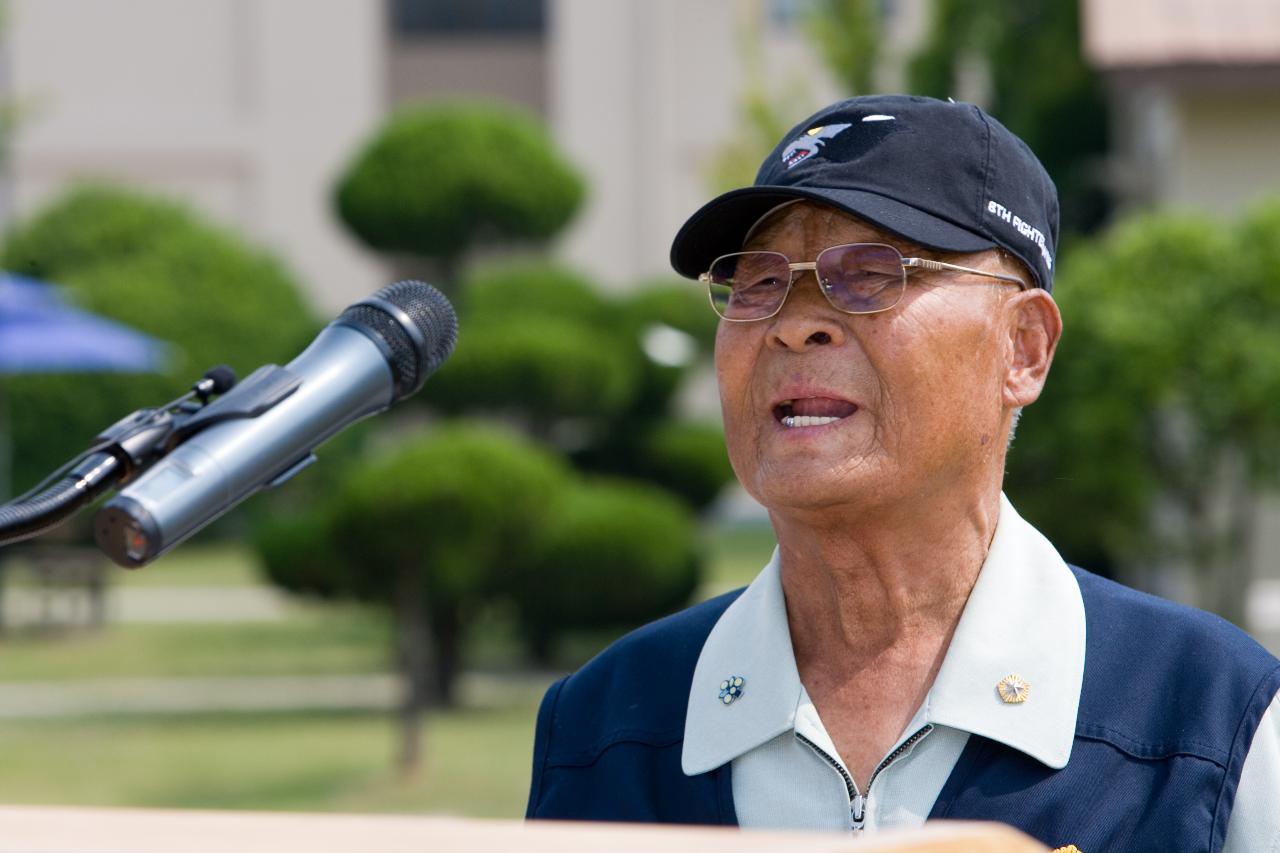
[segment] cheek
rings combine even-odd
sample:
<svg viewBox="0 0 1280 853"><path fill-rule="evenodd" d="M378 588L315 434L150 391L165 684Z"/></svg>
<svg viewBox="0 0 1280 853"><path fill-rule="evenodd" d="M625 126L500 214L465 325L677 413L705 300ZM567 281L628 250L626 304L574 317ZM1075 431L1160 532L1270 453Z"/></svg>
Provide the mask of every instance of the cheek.
<svg viewBox="0 0 1280 853"><path fill-rule="evenodd" d="M731 414L730 408L739 407L745 404L755 358L753 348L741 329L730 324L721 323L716 336L714 360L722 407L727 419Z"/></svg>
<svg viewBox="0 0 1280 853"><path fill-rule="evenodd" d="M1001 370L1004 360L990 317L951 312L946 315L922 317L917 322L905 317L892 334L884 334L879 370L885 413L892 431L908 440L928 441L929 437L955 433L960 424L985 424L989 417L997 417L1000 405Z"/></svg>
<svg viewBox="0 0 1280 853"><path fill-rule="evenodd" d="M740 327L722 323L716 339L715 365L726 443L731 459L740 460L743 454L750 455L752 446L756 445L760 426L753 385L759 352L758 343Z"/></svg>

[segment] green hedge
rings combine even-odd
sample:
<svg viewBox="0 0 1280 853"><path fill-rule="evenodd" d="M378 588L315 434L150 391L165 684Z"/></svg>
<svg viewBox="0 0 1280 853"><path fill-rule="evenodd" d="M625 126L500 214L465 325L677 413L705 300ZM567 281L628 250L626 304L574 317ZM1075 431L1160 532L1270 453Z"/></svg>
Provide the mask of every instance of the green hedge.
<svg viewBox="0 0 1280 853"><path fill-rule="evenodd" d="M687 602L698 584L702 565L694 520L680 502L660 489L645 484L594 479L562 493L513 587L518 594L517 608L536 655L543 657L556 637L575 629L632 627L676 610Z"/></svg>
<svg viewBox="0 0 1280 853"><path fill-rule="evenodd" d="M589 329L611 329L618 326L617 310L600 292L592 281L576 270L557 264L537 262L506 265L482 269L464 281L459 302L459 315L465 323L484 323L499 319L526 319L537 317L580 323Z"/></svg>
<svg viewBox="0 0 1280 853"><path fill-rule="evenodd" d="M512 319L478 322L461 333L457 348L447 365L433 378L428 402L446 412L508 412L543 422L572 417L600 418L619 411L634 399L638 366L619 339L567 320L531 316L528 320Z"/></svg>
<svg viewBox="0 0 1280 853"><path fill-rule="evenodd" d="M509 106L456 103L408 106L396 112L364 147L338 182L335 201L340 216L358 237L375 250L438 257L458 257L478 239L542 241L551 237L569 221L582 203L586 186L575 170L561 157L541 122Z"/></svg>
<svg viewBox="0 0 1280 853"><path fill-rule="evenodd" d="M242 376L262 363L291 360L319 327L303 301L297 281L275 258L178 204L122 189L93 187L73 190L9 233L2 255L6 268L66 286L80 306L172 344L169 366L163 375L123 375L95 374L16 376L0 378L12 417L15 491L21 491L85 446L96 433L135 408L160 404L181 393L210 366L227 362Z"/></svg>
<svg viewBox="0 0 1280 853"><path fill-rule="evenodd" d="M723 430L719 425L677 421L658 423L642 440L641 466L638 474L680 496L696 509L705 510L719 495L725 486L734 479L734 473L728 459Z"/></svg>
<svg viewBox="0 0 1280 853"><path fill-rule="evenodd" d="M426 625L396 620L398 648L421 642L420 630L429 637L439 696L448 703L466 636L466 626L478 607L486 601L507 596L510 567L526 557L560 493L569 484L570 472L558 457L515 434L486 425L459 420L349 470L335 493L325 502L295 515L265 519L253 538L270 580L285 589L305 594L363 600L399 614L407 590L420 590Z"/></svg>

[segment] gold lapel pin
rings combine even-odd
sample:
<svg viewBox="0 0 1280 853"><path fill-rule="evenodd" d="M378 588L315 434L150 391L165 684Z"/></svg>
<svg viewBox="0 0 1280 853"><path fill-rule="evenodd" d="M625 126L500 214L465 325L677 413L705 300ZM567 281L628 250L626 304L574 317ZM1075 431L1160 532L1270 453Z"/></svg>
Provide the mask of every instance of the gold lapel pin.
<svg viewBox="0 0 1280 853"><path fill-rule="evenodd" d="M996 691L1003 702L1007 704L1020 704L1026 701L1029 695L1030 685L1017 675L1010 674L999 681L996 686Z"/></svg>
<svg viewBox="0 0 1280 853"><path fill-rule="evenodd" d="M1067 846L1057 848L1051 853L1083 853L1074 845L1067 845Z"/></svg>

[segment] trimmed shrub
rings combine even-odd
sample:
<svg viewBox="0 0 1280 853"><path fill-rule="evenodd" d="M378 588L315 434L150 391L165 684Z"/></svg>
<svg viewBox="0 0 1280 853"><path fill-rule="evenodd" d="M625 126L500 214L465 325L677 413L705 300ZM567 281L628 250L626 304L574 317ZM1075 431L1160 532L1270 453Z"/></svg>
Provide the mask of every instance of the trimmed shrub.
<svg viewBox="0 0 1280 853"><path fill-rule="evenodd" d="M4 269L55 282L76 269L99 266L105 262L124 263L149 254L158 241L165 241L174 235L206 230L189 209L175 202L145 195L119 187L96 184L74 188L28 221L21 223L7 235L2 256Z"/></svg>
<svg viewBox="0 0 1280 853"><path fill-rule="evenodd" d="M527 318L510 317L474 323L461 335L455 353L434 379L429 402L447 412L483 411L519 413L541 424L565 417L601 418L620 411L634 399L638 369L625 341L571 320L534 316Z"/></svg>
<svg viewBox="0 0 1280 853"><path fill-rule="evenodd" d="M578 210L585 193L584 182L558 152L541 122L517 109L493 104L410 105L393 114L359 154L337 184L335 199L338 213L356 235L374 250L441 258L458 257L479 239L542 241L556 234Z"/></svg>
<svg viewBox="0 0 1280 853"><path fill-rule="evenodd" d="M718 425L687 422L660 422L643 439L639 475L658 484L681 497L696 510L704 510L717 498L725 486L735 478L728 458L722 428Z"/></svg>
<svg viewBox="0 0 1280 853"><path fill-rule="evenodd" d="M304 303L295 280L277 260L179 205L126 190L94 187L72 191L10 233L2 255L8 268L66 286L79 305L172 344L171 360L164 375L43 375L3 377L3 388L12 417L13 445L20 450L15 459L13 484L19 492L86 446L96 433L138 407L159 405L181 393L210 366L227 362L242 376L262 363L291 360L318 327Z"/></svg>
<svg viewBox="0 0 1280 853"><path fill-rule="evenodd" d="M569 483L570 472L557 456L512 433L485 425L457 421L357 468L353 467L325 505L292 517L270 520L260 528L254 540L272 582L290 591L330 598L352 598L385 607L394 614L400 647L419 636L428 636L435 651L434 678L441 700L448 702L469 616L483 601L507 594L501 579L509 564L526 556L558 495ZM407 624L403 615L403 596L416 589L422 624Z"/></svg>
<svg viewBox="0 0 1280 853"><path fill-rule="evenodd" d="M612 328L618 325L617 311L597 289L594 283L576 271L560 265L543 263L527 263L486 269L465 280L459 307L460 315L468 322L484 323L496 319L523 319L541 317L584 324L594 330Z"/></svg>
<svg viewBox="0 0 1280 853"><path fill-rule="evenodd" d="M369 588L378 596L390 591L392 573L405 566L427 573L431 593L437 600L462 602L492 588L491 571L529 549L535 532L546 519L551 503L568 481L570 471L556 455L511 432L480 423L463 421L448 424L376 461L355 470L341 489L333 512L335 546L352 569L351 582L354 589Z"/></svg>
<svg viewBox="0 0 1280 853"><path fill-rule="evenodd" d="M560 494L528 560L519 563L520 570L510 586L518 593L517 608L535 656L545 658L554 639L569 630L631 627L676 610L687 602L699 582L701 561L694 520L680 502L656 487L622 481L592 480Z"/></svg>
<svg viewBox="0 0 1280 853"><path fill-rule="evenodd" d="M717 318L708 305L703 286L677 280L651 282L621 299L615 308L619 322L632 342L640 369L640 379L635 398L624 416L632 427L638 422L669 417L673 398L692 365L710 355L713 348Z"/></svg>
<svg viewBox="0 0 1280 853"><path fill-rule="evenodd" d="M266 577L272 584L295 593L326 599L344 598L348 585L343 566L331 539L332 519L323 510L289 515L274 513L265 515L253 530L251 542L258 555Z"/></svg>
<svg viewBox="0 0 1280 853"><path fill-rule="evenodd" d="M634 328L639 329L658 323L671 327L691 336L697 343L703 354L710 355L713 351L718 319L708 301L706 285L682 279L662 279L643 283L623 301L622 309Z"/></svg>

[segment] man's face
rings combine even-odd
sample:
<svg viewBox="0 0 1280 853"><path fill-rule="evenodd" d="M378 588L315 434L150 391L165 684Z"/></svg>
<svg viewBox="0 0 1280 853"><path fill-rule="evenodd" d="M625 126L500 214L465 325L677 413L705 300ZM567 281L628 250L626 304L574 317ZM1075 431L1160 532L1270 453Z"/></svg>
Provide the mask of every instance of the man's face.
<svg viewBox="0 0 1280 853"><path fill-rule="evenodd" d="M782 310L770 319L746 323L720 322L716 343L716 364L728 451L739 480L754 497L770 509L823 507L850 504L868 507L952 490L961 483L999 475L1004 449L1005 385L1014 349L1006 333L1005 301L1019 289L974 275L920 271L910 276L901 302L891 310L869 315L850 315L833 309L819 290L812 272L800 272ZM994 252L944 256L923 252L852 217L815 203L801 202L782 209L753 235L745 249L780 251L794 262L811 261L828 246L861 242L897 245L905 256L922 255L991 271L1018 274ZM785 415L839 417L823 425L788 427L782 422Z"/></svg>

